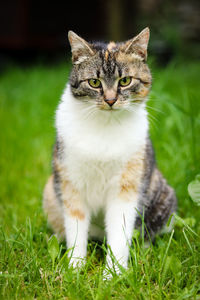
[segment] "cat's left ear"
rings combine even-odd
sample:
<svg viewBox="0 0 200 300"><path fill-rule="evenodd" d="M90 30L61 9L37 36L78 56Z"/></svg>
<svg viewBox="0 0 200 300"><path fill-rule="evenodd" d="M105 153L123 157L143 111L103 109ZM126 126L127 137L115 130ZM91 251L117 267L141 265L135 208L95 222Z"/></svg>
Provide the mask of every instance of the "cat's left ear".
<svg viewBox="0 0 200 300"><path fill-rule="evenodd" d="M71 47L72 55L72 59L73 63L78 64L82 62L91 56L92 56L95 54L93 49L92 49L91 45L82 38L72 31L69 31L68 33L68 37Z"/></svg>
<svg viewBox="0 0 200 300"><path fill-rule="evenodd" d="M141 57L145 62L147 58L147 50L150 34L149 28L147 27L135 37L132 39L127 41L123 46L123 51L125 51L125 53L130 54L132 53L137 55Z"/></svg>

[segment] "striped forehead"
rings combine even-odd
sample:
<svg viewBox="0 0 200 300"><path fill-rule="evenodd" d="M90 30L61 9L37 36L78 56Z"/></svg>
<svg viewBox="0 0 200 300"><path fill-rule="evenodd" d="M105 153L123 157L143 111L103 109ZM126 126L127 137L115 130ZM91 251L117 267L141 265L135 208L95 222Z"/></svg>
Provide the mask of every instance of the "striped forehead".
<svg viewBox="0 0 200 300"><path fill-rule="evenodd" d="M110 42L107 46L107 49L105 51L105 60L107 61L109 57L109 56L112 52L112 54L115 52L116 48L116 44L114 42Z"/></svg>
<svg viewBox="0 0 200 300"><path fill-rule="evenodd" d="M104 50L103 48L100 55L102 63L102 67L103 75L109 80L114 79L121 76L121 71L116 61L115 55L116 51L117 50L116 45L114 42L110 42Z"/></svg>

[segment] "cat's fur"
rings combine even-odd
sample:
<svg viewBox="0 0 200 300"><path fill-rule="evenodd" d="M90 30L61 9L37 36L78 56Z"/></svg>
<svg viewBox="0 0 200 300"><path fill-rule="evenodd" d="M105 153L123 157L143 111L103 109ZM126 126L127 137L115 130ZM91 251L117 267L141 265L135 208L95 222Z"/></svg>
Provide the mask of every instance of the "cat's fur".
<svg viewBox="0 0 200 300"><path fill-rule="evenodd" d="M117 262L126 268L127 264L133 229L141 225L141 216L144 211L144 221L146 225L145 236L154 237L165 225L170 215L176 210L176 198L173 190L168 184L156 167L153 150L148 134L148 121L145 106L152 80L150 71L146 63L149 34L149 29L145 28L138 36L124 43L88 43L73 32L69 32L69 40L71 45L73 66L70 78L70 83L67 85L56 113L56 122L57 138L54 149L53 168L53 174L47 182L44 193L44 209L48 216L48 220L57 234L66 238L71 263L75 266L86 257L88 236L99 239L106 236L107 242ZM92 78L101 80L101 86L97 88L90 86L88 80ZM127 86L120 86L119 80L125 77L131 77L131 83ZM107 260L107 267L113 267L110 251L108 251ZM116 261L114 267L118 270Z"/></svg>

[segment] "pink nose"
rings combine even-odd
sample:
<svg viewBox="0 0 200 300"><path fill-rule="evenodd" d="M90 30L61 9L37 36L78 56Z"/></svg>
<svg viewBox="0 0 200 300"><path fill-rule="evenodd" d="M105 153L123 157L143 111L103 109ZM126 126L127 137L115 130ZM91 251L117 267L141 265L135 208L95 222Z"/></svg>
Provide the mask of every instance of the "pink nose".
<svg viewBox="0 0 200 300"><path fill-rule="evenodd" d="M114 99L106 99L104 100L111 108L112 106L117 100L117 98L112 98Z"/></svg>

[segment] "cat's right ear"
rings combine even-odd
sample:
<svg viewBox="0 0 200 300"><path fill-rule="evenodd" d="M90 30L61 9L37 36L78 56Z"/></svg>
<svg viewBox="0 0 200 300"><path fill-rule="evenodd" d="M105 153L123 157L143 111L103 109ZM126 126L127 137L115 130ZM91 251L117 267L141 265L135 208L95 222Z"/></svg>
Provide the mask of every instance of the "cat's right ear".
<svg viewBox="0 0 200 300"><path fill-rule="evenodd" d="M69 31L68 33L68 37L70 45L71 45L72 57L72 61L74 64L78 64L82 62L95 54L90 44L76 34L72 31Z"/></svg>
<svg viewBox="0 0 200 300"><path fill-rule="evenodd" d="M145 62L147 58L147 50L150 34L149 28L147 27L135 37L133 39L129 40L122 45L122 50L126 52L124 53L130 54L132 53L137 55L143 59Z"/></svg>

